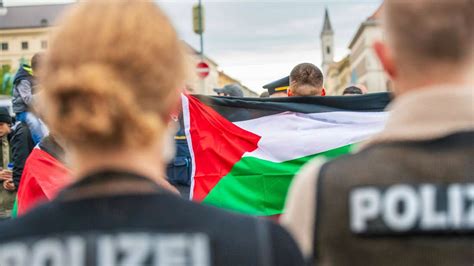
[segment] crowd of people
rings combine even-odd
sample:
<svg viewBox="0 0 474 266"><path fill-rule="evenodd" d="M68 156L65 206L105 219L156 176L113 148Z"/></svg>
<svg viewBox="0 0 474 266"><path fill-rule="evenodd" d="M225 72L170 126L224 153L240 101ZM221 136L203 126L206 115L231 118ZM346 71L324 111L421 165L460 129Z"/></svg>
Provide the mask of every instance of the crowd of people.
<svg viewBox="0 0 474 266"><path fill-rule="evenodd" d="M17 190L19 194L34 188L38 175L58 181L62 191L48 190L39 195L51 201L41 205L22 207L23 213L20 217L0 222L0 265L308 265L472 265L474 240L474 88L474 31L473 2L469 0L435 1L428 0L410 1L386 0L384 6L386 41L374 43L374 49L394 87L394 99L385 129L370 140L357 152L328 162L311 160L294 179L280 224L266 219L239 215L189 201L177 196L180 192L166 180L167 165L173 158L173 134L178 141L183 133L176 134L171 116L179 102L180 88L184 87L186 61L176 32L164 13L153 2L128 0L79 2L62 18L46 53L33 58L31 67L21 66L14 83L13 109L16 114L14 123L7 110L0 109L1 164L0 215L9 217ZM319 68L309 62L295 66L288 76L264 86L270 97L324 96L323 75ZM215 90L219 96L242 97L242 91L233 84ZM344 90L344 95L364 94L364 88L352 86ZM176 160L172 162L180 166L191 162ZM170 181L190 185L188 179Z"/></svg>

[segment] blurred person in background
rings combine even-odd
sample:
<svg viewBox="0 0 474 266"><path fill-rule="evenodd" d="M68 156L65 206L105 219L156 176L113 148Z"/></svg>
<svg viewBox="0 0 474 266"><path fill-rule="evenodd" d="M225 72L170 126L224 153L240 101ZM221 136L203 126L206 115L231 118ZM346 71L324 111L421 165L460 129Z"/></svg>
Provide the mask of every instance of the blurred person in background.
<svg viewBox="0 0 474 266"><path fill-rule="evenodd" d="M2 143L1 148L1 164L0 179L2 183L0 187L0 219L10 217L20 180L24 168L25 162L34 146L30 131L26 123L17 121L12 127L12 120L7 108L0 108L0 134Z"/></svg>
<svg viewBox="0 0 474 266"><path fill-rule="evenodd" d="M0 183L1 181L0 190L0 220L6 219L10 217L11 210L12 210L15 197L14 189L10 189L10 183L12 180L12 173L11 169L8 169L9 167L11 157L10 136L12 119L9 113L7 108L2 107L0 110L0 147L1 151L0 154L1 158L0 165Z"/></svg>
<svg viewBox="0 0 474 266"><path fill-rule="evenodd" d="M346 88L345 88L342 95L346 96L347 95L362 95L363 93L361 89L355 86L350 86Z"/></svg>
<svg viewBox="0 0 474 266"><path fill-rule="evenodd" d="M168 125L170 114L177 105L179 98L179 88L184 85L185 62L181 43L170 22L155 3L148 1L120 0L114 1L86 1L77 3L62 20L52 40L41 75L45 108L44 117L53 135L63 142L75 181L50 202L35 208L23 216L0 225L0 265L72 265L83 262L91 265L303 265L303 259L291 236L279 226L269 221L230 213L182 199L165 179L165 165L173 156ZM86 53L77 53L77 47L81 47Z"/></svg>
<svg viewBox="0 0 474 266"><path fill-rule="evenodd" d="M242 89L239 84L229 84L227 85L226 85L222 88L215 88L214 90L217 94L218 96L235 97L244 97Z"/></svg>
<svg viewBox="0 0 474 266"><path fill-rule="evenodd" d="M288 76L275 81L274 81L263 86L263 88L268 90L269 97L271 98L284 97L288 97L289 77L290 76Z"/></svg>
<svg viewBox="0 0 474 266"><path fill-rule="evenodd" d="M26 161L35 146L33 139L32 134L26 122L17 121L12 128L13 133L10 141L11 145L12 153L12 160L13 166L12 181L10 185L10 189L18 190Z"/></svg>
<svg viewBox="0 0 474 266"><path fill-rule="evenodd" d="M36 145L47 133L47 129L40 119L32 113L34 104L35 94L38 93L37 74L44 55L40 53L36 53L31 60L31 67L25 64L21 65L14 77L13 86L12 108L17 121L25 122L32 133L33 139Z"/></svg>
<svg viewBox="0 0 474 266"><path fill-rule="evenodd" d="M288 96L325 96L325 90L323 86L324 82L323 79L323 75L320 69L313 64L309 63L303 63L294 67L291 72L289 77L290 85L288 91Z"/></svg>
<svg viewBox="0 0 474 266"><path fill-rule="evenodd" d="M187 139L184 128L184 124L183 115L181 111L178 115L172 115L171 126L177 128L177 132L174 136L175 149L176 147L174 158L168 163L166 171L166 175L167 179L171 184L177 188L183 198L189 199L190 189L191 184L192 162L191 154L189 150Z"/></svg>
<svg viewBox="0 0 474 266"><path fill-rule="evenodd" d="M352 155L344 156L325 164L320 161L313 161L306 165L295 179L289 193L282 221L294 236L308 259L319 265L350 265L354 266L389 265L415 266L422 265L471 265L473 261L474 231L473 201L474 183L474 114L473 110L474 92L474 30L474 2L470 0L437 1L427 0L410 1L386 0L384 6L386 43L378 42L374 44L375 51L386 72L392 80L395 99L389 108L390 114L385 129L373 138L358 152Z"/></svg>

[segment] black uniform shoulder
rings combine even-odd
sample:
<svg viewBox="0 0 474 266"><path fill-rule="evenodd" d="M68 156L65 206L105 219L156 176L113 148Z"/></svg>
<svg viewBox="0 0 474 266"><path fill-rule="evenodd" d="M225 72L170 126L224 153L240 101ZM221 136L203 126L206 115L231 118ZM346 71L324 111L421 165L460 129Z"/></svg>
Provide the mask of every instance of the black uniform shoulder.
<svg viewBox="0 0 474 266"><path fill-rule="evenodd" d="M362 182L369 179L368 174L373 177L378 175L383 183L383 176L399 176L403 175L404 171L422 171L421 164L427 168L435 163L439 169L448 172L453 169L465 166L472 163L474 156L474 131L467 131L465 132L459 132L438 138L424 140L408 141L390 141L378 143L367 147L356 153L352 154L344 155L323 165L320 171L318 183L325 183L324 179L329 176L334 182L331 183L347 186L349 181L354 181ZM423 176L423 173L419 172L419 176Z"/></svg>
<svg viewBox="0 0 474 266"><path fill-rule="evenodd" d="M302 253L294 240L286 230L277 224L271 221L267 221L270 227L271 233L271 243L273 246L273 256L275 260L273 265L303 265L305 264Z"/></svg>
<svg viewBox="0 0 474 266"><path fill-rule="evenodd" d="M147 195L125 195L60 202L54 201L37 207L24 216L0 225L0 243L12 240L57 235L85 234L89 232L101 233L120 232L177 233L201 233L207 236L211 241L218 265L258 265L257 261L260 253L258 222L256 218L237 214L185 200L177 196L166 193ZM268 243L275 265L302 265L302 257L295 243L286 231L279 226L268 221L263 221L268 230Z"/></svg>

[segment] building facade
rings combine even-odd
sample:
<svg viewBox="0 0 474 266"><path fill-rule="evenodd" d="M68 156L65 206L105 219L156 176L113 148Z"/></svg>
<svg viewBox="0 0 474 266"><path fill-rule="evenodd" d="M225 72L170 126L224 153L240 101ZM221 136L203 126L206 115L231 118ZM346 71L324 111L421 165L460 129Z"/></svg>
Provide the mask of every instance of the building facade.
<svg viewBox="0 0 474 266"><path fill-rule="evenodd" d="M367 93L389 91L390 83L372 47L374 41L384 39L383 32L380 23L381 6L374 14L361 23L355 35L349 44L350 53L339 62L333 62L332 55L328 54L325 50L333 45L332 38L333 31L329 19L328 11L326 9L321 39L323 54L323 60L322 64L325 77L325 86L328 95L342 95L343 89L351 85L362 85L367 88Z"/></svg>
<svg viewBox="0 0 474 266"><path fill-rule="evenodd" d="M45 51L48 46L48 41L51 33L54 28L52 24L57 14L63 11L68 5L43 5L39 6L31 6L2 8L5 10L0 15L0 65L4 68L8 68L15 71L21 63L28 63L33 55L38 52Z"/></svg>
<svg viewBox="0 0 474 266"><path fill-rule="evenodd" d="M16 6L3 8L4 12L0 12L0 66L10 72L15 72L18 68L20 64L25 63L29 64L32 56L36 53L45 51L48 47L48 41L55 28L54 23L59 15L73 4L52 4L50 5ZM212 90L223 85L222 78L223 73L219 68L218 64L207 56L201 56L199 52L187 43L183 42L188 55L187 59L189 67L186 84L187 88L191 93L211 95L216 93ZM196 66L201 61L206 62L209 66L209 75L203 79L199 78L196 71ZM248 90L248 88L244 91L244 95L252 95L253 91ZM232 83L240 83L240 82L226 75Z"/></svg>
<svg viewBox="0 0 474 266"><path fill-rule="evenodd" d="M219 76L219 87L224 87L225 85L232 84L239 84L241 87L243 91L244 96L247 97L258 97L259 95L255 92L251 90L247 87L241 84L241 82L230 76L225 73L223 72L225 71L220 71L218 72Z"/></svg>
<svg viewBox="0 0 474 266"><path fill-rule="evenodd" d="M322 55L322 67L323 73L327 73L329 66L334 63L334 33L331 25L327 8L325 10L325 14L324 19L323 28L320 35Z"/></svg>
<svg viewBox="0 0 474 266"><path fill-rule="evenodd" d="M356 84L361 84L368 88L368 92L383 92L388 90L389 86L389 81L384 71L382 66L377 57L373 48L373 43L377 40L383 40L384 37L380 22L381 6L373 15L362 22L357 31L349 46L350 51L351 73L352 82Z"/></svg>
<svg viewBox="0 0 474 266"><path fill-rule="evenodd" d="M350 56L348 55L341 60L342 61L335 62L329 65L326 74L325 78L325 82L326 94L331 96L342 95L343 91L347 87L351 84L351 75Z"/></svg>

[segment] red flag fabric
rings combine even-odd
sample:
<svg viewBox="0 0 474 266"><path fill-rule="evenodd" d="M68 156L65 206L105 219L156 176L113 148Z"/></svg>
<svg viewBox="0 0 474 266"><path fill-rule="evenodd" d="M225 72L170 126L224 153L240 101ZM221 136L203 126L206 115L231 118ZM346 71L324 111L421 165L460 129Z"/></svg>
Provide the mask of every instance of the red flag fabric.
<svg viewBox="0 0 474 266"><path fill-rule="evenodd" d="M191 116L189 120L185 122L190 132L193 153L200 155L194 157L194 163L195 169L192 196L193 200L198 201L202 201L223 176L229 173L234 164L239 161L244 153L255 150L260 137L237 126L220 115L211 108L203 104L193 96L188 95L183 99L189 107L187 116ZM198 130L204 128L209 130Z"/></svg>
<svg viewBox="0 0 474 266"><path fill-rule="evenodd" d="M17 195L18 201L18 215L22 215L35 206L44 201L48 201L55 197L58 192L72 181L71 174L69 170L58 160L51 155L37 147L32 151L25 164L20 183Z"/></svg>

